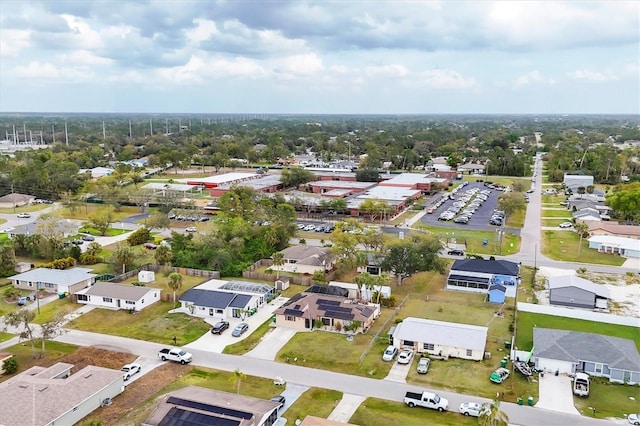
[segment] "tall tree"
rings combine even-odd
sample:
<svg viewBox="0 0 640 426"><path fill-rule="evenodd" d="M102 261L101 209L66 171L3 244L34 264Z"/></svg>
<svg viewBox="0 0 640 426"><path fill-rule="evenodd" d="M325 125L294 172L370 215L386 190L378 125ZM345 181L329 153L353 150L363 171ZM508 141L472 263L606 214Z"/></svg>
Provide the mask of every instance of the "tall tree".
<svg viewBox="0 0 640 426"><path fill-rule="evenodd" d="M28 339L30 342L32 350L32 357L36 358L35 342L36 340L32 323L35 318L35 311L23 308L16 311L11 312L5 316L5 324L18 329L18 336L22 339Z"/></svg>
<svg viewBox="0 0 640 426"><path fill-rule="evenodd" d="M504 411L500 410L500 401L496 399L491 402L482 405L482 410L478 419L480 426L508 426L509 422L508 415Z"/></svg>
<svg viewBox="0 0 640 426"><path fill-rule="evenodd" d="M176 300L176 292L180 290L183 284L183 277L180 273L176 272L172 272L168 277L168 284L167 282L168 287L172 290L173 294L173 302L175 306Z"/></svg>
<svg viewBox="0 0 640 426"><path fill-rule="evenodd" d="M284 264L284 254L281 252L275 252L272 256L273 266L275 267L276 271L276 279L279 279L279 273L281 268Z"/></svg>
<svg viewBox="0 0 640 426"><path fill-rule="evenodd" d="M135 255L134 249L127 245L119 244L114 250L112 254L112 259L117 265L121 265L122 274L126 273L126 266L134 261Z"/></svg>
<svg viewBox="0 0 640 426"><path fill-rule="evenodd" d="M228 380L233 381L234 387L236 387L238 395L240 388L241 382L245 377L246 379L246 374L241 371L240 369L236 369L232 374L232 376Z"/></svg>
<svg viewBox="0 0 640 426"><path fill-rule="evenodd" d="M579 237L578 258L580 258L581 252L582 241L584 237L589 235L589 228L588 224L583 221L576 221L574 227Z"/></svg>

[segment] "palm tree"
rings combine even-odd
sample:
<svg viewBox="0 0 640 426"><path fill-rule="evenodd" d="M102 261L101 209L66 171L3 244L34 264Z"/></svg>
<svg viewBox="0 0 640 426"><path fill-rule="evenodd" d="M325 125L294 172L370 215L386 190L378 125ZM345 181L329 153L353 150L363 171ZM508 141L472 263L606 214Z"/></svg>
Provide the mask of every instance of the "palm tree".
<svg viewBox="0 0 640 426"><path fill-rule="evenodd" d="M176 272L172 272L168 277L168 287L172 290L173 294L173 302L175 306L176 300L176 292L182 287L183 283L183 278L181 274Z"/></svg>
<svg viewBox="0 0 640 426"><path fill-rule="evenodd" d="M118 245L113 252L112 256L116 263L122 265L122 274L126 273L126 265L132 262L132 261L135 256L133 250L130 246L126 245Z"/></svg>
<svg viewBox="0 0 640 426"><path fill-rule="evenodd" d="M164 265L170 263L173 256L173 254L171 250L168 246L164 244L160 244L157 248L154 254L154 259L158 265Z"/></svg>
<svg viewBox="0 0 640 426"><path fill-rule="evenodd" d="M246 375L240 370L238 369L234 370L234 371L232 376L230 376L229 381L233 381L235 387L236 385L237 387L237 393L239 394L240 385L242 379L246 378Z"/></svg>
<svg viewBox="0 0 640 426"><path fill-rule="evenodd" d="M585 222L581 221L576 221L574 227L579 236L579 240L578 257L579 259L581 252L581 245L584 235L588 235L589 227Z"/></svg>
<svg viewBox="0 0 640 426"><path fill-rule="evenodd" d="M497 398L490 403L483 404L481 413L478 420L481 426L508 426L509 419L507 415L504 411L500 410L500 402Z"/></svg>
<svg viewBox="0 0 640 426"><path fill-rule="evenodd" d="M276 267L276 279L279 279L279 275L280 267L284 265L284 254L281 252L274 252L272 256L273 266Z"/></svg>

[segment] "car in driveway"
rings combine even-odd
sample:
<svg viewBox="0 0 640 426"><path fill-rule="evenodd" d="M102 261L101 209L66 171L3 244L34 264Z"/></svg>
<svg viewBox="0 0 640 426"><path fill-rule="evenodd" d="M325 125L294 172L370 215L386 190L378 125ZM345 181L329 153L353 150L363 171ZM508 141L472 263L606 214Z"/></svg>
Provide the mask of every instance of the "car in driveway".
<svg viewBox="0 0 640 426"><path fill-rule="evenodd" d="M186 232L193 233L197 232L197 228L195 227L187 227L185 230Z"/></svg>
<svg viewBox="0 0 640 426"><path fill-rule="evenodd" d="M90 242L95 241L95 237L91 235L84 235L82 238L82 240Z"/></svg>
<svg viewBox="0 0 640 426"><path fill-rule="evenodd" d="M510 373L508 369L501 367L491 373L490 378L489 378L491 382L498 384L500 384L509 377Z"/></svg>
<svg viewBox="0 0 640 426"><path fill-rule="evenodd" d="M397 362L400 364L409 364L411 361L414 355L414 351L411 349L403 349L398 355Z"/></svg>
<svg viewBox="0 0 640 426"><path fill-rule="evenodd" d="M466 416L478 417L488 408L484 407L483 409L483 405L475 402L464 403L460 404L459 409L460 413Z"/></svg>
<svg viewBox="0 0 640 426"><path fill-rule="evenodd" d="M426 357L421 357L419 361L418 362L416 370L418 374L427 374L430 364L430 359Z"/></svg>
<svg viewBox="0 0 640 426"><path fill-rule="evenodd" d="M640 425L640 413L636 413L634 414L629 414L627 418L629 424L636 425Z"/></svg>
<svg viewBox="0 0 640 426"><path fill-rule="evenodd" d="M121 369L122 373L123 371L123 375L124 381L125 381L129 380L133 375L139 373L141 370L141 365L136 363L125 364Z"/></svg>
<svg viewBox="0 0 640 426"><path fill-rule="evenodd" d="M25 212L26 213L20 213L16 216L19 218L30 218L31 216L30 214Z"/></svg>
<svg viewBox="0 0 640 426"><path fill-rule="evenodd" d="M270 398L270 401L275 402L280 404L279 409L283 407L285 405L286 399L284 396L280 395L277 395Z"/></svg>
<svg viewBox="0 0 640 426"><path fill-rule="evenodd" d="M573 224L570 222L564 222L560 224L559 223L559 228L561 228L565 229L573 227Z"/></svg>
<svg viewBox="0 0 640 426"><path fill-rule="evenodd" d="M385 350L382 357L383 361L392 361L397 354L398 353L398 349L394 346L390 345Z"/></svg>
<svg viewBox="0 0 640 426"><path fill-rule="evenodd" d="M464 251L458 249L448 250L447 254L453 256L464 256Z"/></svg>
<svg viewBox="0 0 640 426"><path fill-rule="evenodd" d="M143 244L143 247L150 250L154 250L157 249L158 246L157 245L153 243L148 242Z"/></svg>
<svg viewBox="0 0 640 426"><path fill-rule="evenodd" d="M224 331L229 328L230 324L228 321L220 321L213 325L211 332L213 334L220 334Z"/></svg>
<svg viewBox="0 0 640 426"><path fill-rule="evenodd" d="M232 336L235 337L239 337L243 334L248 330L248 324L244 323L241 323L237 325L232 332Z"/></svg>

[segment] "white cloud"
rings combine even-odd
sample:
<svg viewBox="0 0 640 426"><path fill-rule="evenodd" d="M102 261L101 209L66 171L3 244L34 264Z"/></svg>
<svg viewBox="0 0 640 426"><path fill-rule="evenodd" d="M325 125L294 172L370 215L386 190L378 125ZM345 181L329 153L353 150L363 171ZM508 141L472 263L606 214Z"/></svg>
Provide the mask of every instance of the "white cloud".
<svg viewBox="0 0 640 426"><path fill-rule="evenodd" d="M579 80L589 81L596 82L601 82L617 80L618 76L615 75L610 72L602 72L587 70L578 70L568 73L568 76L574 79Z"/></svg>
<svg viewBox="0 0 640 426"><path fill-rule="evenodd" d="M310 76L325 70L321 59L314 53L308 54L287 56L278 62L282 63L278 68L286 74L297 76Z"/></svg>
<svg viewBox="0 0 640 426"><path fill-rule="evenodd" d="M475 79L471 77L465 77L459 72L451 70L441 70L437 69L435 70L430 70L419 73L419 80L429 88L438 89L469 89L478 87Z"/></svg>
<svg viewBox="0 0 640 426"><path fill-rule="evenodd" d="M22 52L29 48L30 44L29 38L32 31L28 30L20 30L6 29L0 31L0 57L16 57Z"/></svg>
<svg viewBox="0 0 640 426"><path fill-rule="evenodd" d="M114 63L111 59L98 56L95 55L89 51L85 50L76 50L61 55L60 54L58 58L61 63L67 63L77 65L106 65Z"/></svg>
<svg viewBox="0 0 640 426"><path fill-rule="evenodd" d="M551 85L555 84L555 80L551 78L545 78L539 70L534 70L527 73L516 78L514 85L517 87L520 87L537 84L542 84Z"/></svg>
<svg viewBox="0 0 640 426"><path fill-rule="evenodd" d="M81 69L76 67L62 66L55 65L47 62L33 61L24 66L20 65L15 68L15 75L19 78L23 79L46 80L49 82L78 82L92 77L87 69Z"/></svg>
<svg viewBox="0 0 640 426"><path fill-rule="evenodd" d="M400 64L387 64L389 65L364 67L364 74L369 77L379 77L396 78L400 78L405 77L409 75L409 70L404 66Z"/></svg>

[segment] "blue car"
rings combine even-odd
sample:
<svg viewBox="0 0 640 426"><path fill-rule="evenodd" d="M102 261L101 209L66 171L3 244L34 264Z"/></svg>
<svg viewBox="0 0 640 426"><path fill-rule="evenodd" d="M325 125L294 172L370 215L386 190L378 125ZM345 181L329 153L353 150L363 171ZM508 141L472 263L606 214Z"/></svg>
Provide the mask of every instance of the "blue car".
<svg viewBox="0 0 640 426"><path fill-rule="evenodd" d="M248 324L244 323L239 323L234 329L232 333L233 338L234 337L238 337L248 330Z"/></svg>

